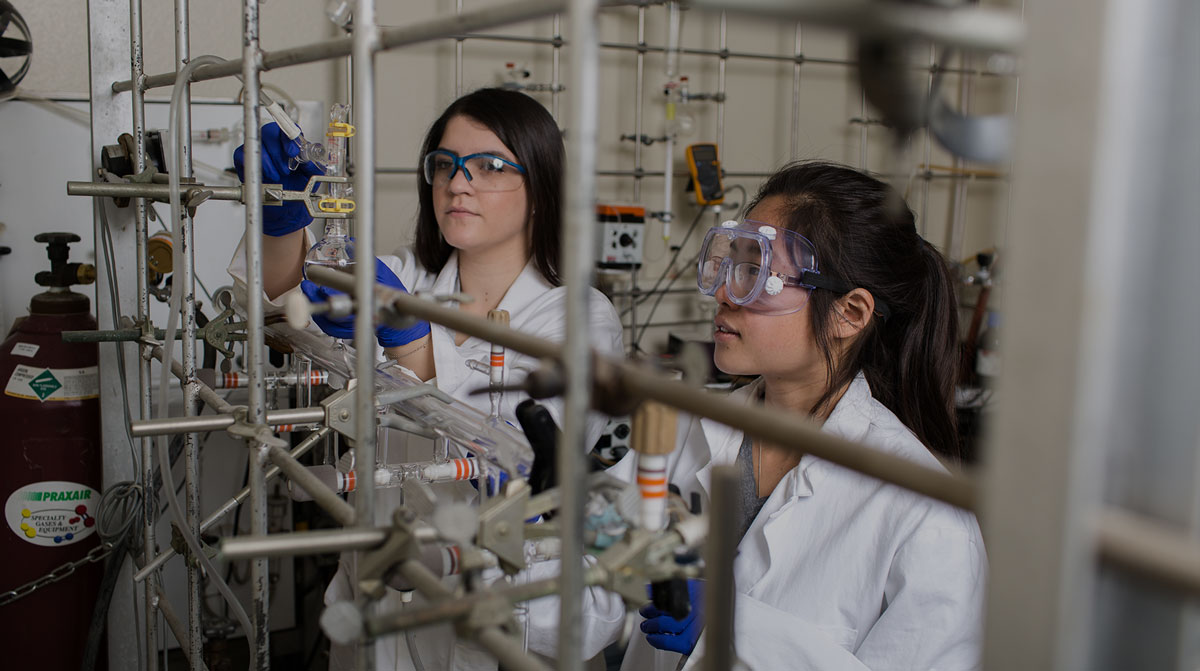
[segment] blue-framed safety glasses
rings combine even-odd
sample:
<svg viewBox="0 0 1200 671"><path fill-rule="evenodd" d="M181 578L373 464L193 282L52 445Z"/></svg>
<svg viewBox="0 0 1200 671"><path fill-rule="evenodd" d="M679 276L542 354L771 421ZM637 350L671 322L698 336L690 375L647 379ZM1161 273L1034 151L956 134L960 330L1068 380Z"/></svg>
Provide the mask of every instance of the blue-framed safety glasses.
<svg viewBox="0 0 1200 671"><path fill-rule="evenodd" d="M512 191L520 188L523 183L526 169L516 163L492 154L480 153L460 156L448 150L440 149L429 152L423 159L423 174L426 182L433 186L443 186L449 183L460 169L475 190L483 192L495 192Z"/></svg>

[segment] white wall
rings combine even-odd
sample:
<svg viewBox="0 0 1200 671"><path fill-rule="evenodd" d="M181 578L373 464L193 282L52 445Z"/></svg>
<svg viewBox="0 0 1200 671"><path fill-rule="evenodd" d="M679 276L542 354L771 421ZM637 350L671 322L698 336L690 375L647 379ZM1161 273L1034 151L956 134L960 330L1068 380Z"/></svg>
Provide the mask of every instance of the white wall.
<svg viewBox="0 0 1200 671"><path fill-rule="evenodd" d="M876 125L863 130L848 119L865 115L853 68L807 62L802 67L797 156L791 153L792 63L731 58L728 62L726 118L721 157L727 171L769 171L794 158L825 158L858 165L862 156L861 137L866 137L867 168L890 172L887 131ZM454 41L445 40L379 55L378 136L380 166L415 167L419 144L428 125L454 97ZM43 92L87 93L87 29L84 3L77 0L14 0L34 31L34 63L22 89ZM617 139L634 131L635 52L605 49L602 54L598 169L632 169L633 146ZM335 27L324 17L325 0L271 0L261 5L261 43L268 51L336 36ZM551 47L477 40L464 43L464 90L496 84L506 61L523 62L533 71L532 82L550 82ZM213 0L191 4L191 53L240 58L240 1ZM968 185L963 253L970 254L1003 241L1007 182L979 180ZM416 206L415 175L381 175L378 237L384 249L404 245L410 238ZM345 72L342 63L322 63L263 73L263 81L282 87L295 99L324 101L345 100ZM953 204L951 179L900 181L927 237L941 248L949 244ZM794 52L795 25L731 15L728 22L728 48L733 51L790 54ZM145 2L143 7L147 73L173 70L173 2ZM379 3L380 23L397 26L454 12L454 0ZM664 81L662 54L645 56L644 133L662 133L661 85ZM682 46L713 49L718 48L719 16L693 10L684 12ZM677 142L673 158L677 178L686 174L683 145L717 139L715 104L702 102L689 106L697 121L695 133ZM851 58L853 45L841 34L804 27L801 50L810 58ZM605 11L599 25L604 42L636 42L637 9L619 8ZM716 91L717 58L683 55L678 69L690 78L692 92ZM1008 78L975 77L974 111L1001 112ZM643 287L659 275L669 254L656 222L648 225L646 264L638 278ZM682 178L676 181L671 243L679 244L696 212ZM666 299L654 321L704 316L704 305L693 296ZM601 177L598 192L602 201L633 201L633 178ZM665 44L665 8L649 7L645 40L651 45ZM196 84L197 97L232 98L240 87L233 79ZM919 133L897 170L911 173L926 162L926 138ZM488 32L552 37L552 21L547 19ZM643 180L641 204L652 210L662 209L660 177ZM644 168L661 171L664 161L661 144L643 148ZM927 162L949 166L951 158L934 145ZM759 178L728 178L727 185L740 184L753 194ZM943 85L947 96L957 97L958 75L948 74ZM665 340L665 330L651 330L643 348ZM563 124L570 118L569 95L563 94L559 118ZM563 49L562 77L569 88L569 46ZM497 3L466 0L465 12ZM690 258L699 236L694 236L679 258ZM685 274L675 286L689 287L693 281ZM533 95L549 106L549 93ZM917 81L926 81L926 73L913 73ZM46 179L63 179L49 170ZM150 95L166 96L165 88ZM868 108L865 117L879 116Z"/></svg>

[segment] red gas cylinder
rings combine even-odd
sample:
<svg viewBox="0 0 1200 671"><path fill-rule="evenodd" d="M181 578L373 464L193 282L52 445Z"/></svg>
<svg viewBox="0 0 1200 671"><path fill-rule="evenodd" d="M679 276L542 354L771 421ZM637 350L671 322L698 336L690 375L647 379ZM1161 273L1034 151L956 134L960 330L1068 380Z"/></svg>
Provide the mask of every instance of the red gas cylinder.
<svg viewBox="0 0 1200 671"><path fill-rule="evenodd" d="M81 240L76 234L44 232L34 239L48 244L53 270L37 274L36 281L49 289L31 298L30 315L17 321L0 348L0 410L5 436L0 445L0 500L4 506L5 523L0 530L0 596L63 565L83 557L100 543L95 526L102 477L98 361L98 344L63 343L62 331L97 329L87 296L70 291L69 286L94 281L95 271L91 265L67 263L68 243ZM0 606L0 647L4 668L79 669L101 576L102 563L88 563L63 580L41 588L12 603Z"/></svg>

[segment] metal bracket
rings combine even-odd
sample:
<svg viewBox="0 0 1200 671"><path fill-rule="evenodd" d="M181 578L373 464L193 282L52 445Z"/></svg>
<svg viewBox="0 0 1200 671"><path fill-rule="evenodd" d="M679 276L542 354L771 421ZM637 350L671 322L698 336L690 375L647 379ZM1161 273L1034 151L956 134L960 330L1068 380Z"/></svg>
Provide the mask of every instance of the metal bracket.
<svg viewBox="0 0 1200 671"><path fill-rule="evenodd" d="M321 401L321 406L326 410L326 424L332 429L351 441L357 440L357 430L354 418L355 390L357 386L357 380L352 379L347 382L346 388L332 394Z"/></svg>
<svg viewBox="0 0 1200 671"><path fill-rule="evenodd" d="M276 446L287 449L291 445L285 440L276 436L272 428L264 424L251 424L246 421L247 408L243 407L238 407L233 410L234 424L226 429L230 434L251 440L255 440L267 446Z"/></svg>
<svg viewBox="0 0 1200 671"><path fill-rule="evenodd" d="M489 499L487 507L480 512L479 521L478 545L494 553L499 559L501 568L507 573L513 574L525 567L524 548L525 510L531 491L525 481L517 479L507 481L501 497Z"/></svg>
<svg viewBox="0 0 1200 671"><path fill-rule="evenodd" d="M676 532L652 532L642 529L631 529L624 537L598 557L599 565L605 569L604 587L619 594L629 605L634 606L646 603L646 584L676 577L699 577L696 565L680 565L675 560L675 549L684 543Z"/></svg>
<svg viewBox="0 0 1200 671"><path fill-rule="evenodd" d="M215 349L223 354L227 359L236 356L229 343L237 341L244 341L248 338L244 330L247 326L247 321L230 321L235 315L233 308L227 307L218 316L211 320L203 327L197 330L196 334Z"/></svg>

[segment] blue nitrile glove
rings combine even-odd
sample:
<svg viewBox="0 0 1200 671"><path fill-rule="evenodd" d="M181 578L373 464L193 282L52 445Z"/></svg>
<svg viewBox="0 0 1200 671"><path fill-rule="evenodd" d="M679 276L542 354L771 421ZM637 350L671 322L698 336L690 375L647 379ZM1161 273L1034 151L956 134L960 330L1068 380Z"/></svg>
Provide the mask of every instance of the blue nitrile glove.
<svg viewBox="0 0 1200 671"><path fill-rule="evenodd" d="M640 627L650 645L657 649L690 655L694 649L704 625L703 609L704 605L704 581L695 579L689 579L687 585L691 608L687 616L680 620L673 618L654 607L653 603L648 604L640 609L640 614L647 619L641 623Z"/></svg>
<svg viewBox="0 0 1200 671"><path fill-rule="evenodd" d="M311 176L323 175L324 171L311 161L300 165L294 172L288 168L290 158L299 155L300 149L296 142L288 138L281 130L277 123L273 122L261 128L262 160L262 174L264 183L280 183L285 190L298 191L304 190ZM267 236L283 236L305 227L313 221L302 201L284 201L281 206L268 205L263 207L263 231ZM234 163L239 180L244 181L244 144L234 151Z"/></svg>
<svg viewBox="0 0 1200 671"><path fill-rule="evenodd" d="M431 325L426 321L421 321L411 327L402 330L379 324L376 328L377 342L384 347L394 347L408 344L429 334ZM333 319L323 314L313 314L312 319L323 332L335 338L350 339L354 338L355 318L353 314L344 317ZM383 261L376 257L376 282L407 292L402 282ZM326 302L331 295L341 293L316 284L308 280L302 280L300 287L311 302Z"/></svg>

